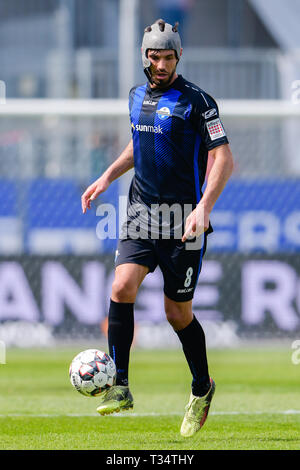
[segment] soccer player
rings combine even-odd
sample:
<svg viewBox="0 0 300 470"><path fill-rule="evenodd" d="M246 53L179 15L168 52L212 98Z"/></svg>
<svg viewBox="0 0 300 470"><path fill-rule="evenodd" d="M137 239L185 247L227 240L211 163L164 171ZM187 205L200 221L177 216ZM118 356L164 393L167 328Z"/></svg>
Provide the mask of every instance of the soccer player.
<svg viewBox="0 0 300 470"><path fill-rule="evenodd" d="M108 336L109 352L116 364L117 370L116 385L102 395L102 400L97 410L101 414L107 414L133 407L133 398L129 389L128 378L129 359L134 330L134 304L138 290L146 275L159 266L164 277L164 300L166 317L178 336L192 375L191 393L181 428L181 435L186 437L193 436L205 423L216 385L209 375L204 331L192 311L192 301L206 247L207 236L212 230L209 219L214 206L233 170L233 158L225 132L219 117L217 104L211 96L176 73L176 68L182 53L181 42L176 23L174 27L161 19L145 29L142 47L143 68L148 80L146 84L132 88L129 94L129 103L132 139L119 157L82 195L82 213L91 208L91 202L107 189L110 183L134 167L134 175L129 191L127 218L122 235L118 243L108 320ZM208 177L206 189L202 192L207 167L208 151L214 162ZM170 208L168 215L161 208Z"/></svg>

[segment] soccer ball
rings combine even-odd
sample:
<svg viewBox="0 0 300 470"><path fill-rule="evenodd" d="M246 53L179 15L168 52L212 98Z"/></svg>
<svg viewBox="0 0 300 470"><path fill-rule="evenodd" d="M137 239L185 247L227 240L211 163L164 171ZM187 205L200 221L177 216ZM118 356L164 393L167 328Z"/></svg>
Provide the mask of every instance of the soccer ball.
<svg viewBox="0 0 300 470"><path fill-rule="evenodd" d="M116 376L116 367L112 358L106 353L96 349L89 349L79 353L71 362L69 370L70 381L77 391L86 396L91 397L95 397L113 385L114 385Z"/></svg>

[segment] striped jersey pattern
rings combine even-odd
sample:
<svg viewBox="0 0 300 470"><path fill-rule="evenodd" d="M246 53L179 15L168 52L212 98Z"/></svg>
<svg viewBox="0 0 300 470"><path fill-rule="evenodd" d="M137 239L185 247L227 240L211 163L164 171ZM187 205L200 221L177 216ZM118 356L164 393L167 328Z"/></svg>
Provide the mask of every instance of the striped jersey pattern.
<svg viewBox="0 0 300 470"><path fill-rule="evenodd" d="M147 204L169 202L189 203L196 204L201 199L207 166L208 151L216 147L228 143L225 131L219 116L218 106L211 96L179 75L168 89L151 89L149 84L134 87L130 90L129 99L129 107L134 153L134 164L135 172L130 191L130 198L141 201Z"/></svg>

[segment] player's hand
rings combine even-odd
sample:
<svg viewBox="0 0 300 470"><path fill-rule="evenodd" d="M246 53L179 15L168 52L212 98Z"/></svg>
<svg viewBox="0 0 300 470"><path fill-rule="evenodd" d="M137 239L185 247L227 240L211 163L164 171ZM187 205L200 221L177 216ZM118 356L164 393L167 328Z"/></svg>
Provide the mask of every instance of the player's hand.
<svg viewBox="0 0 300 470"><path fill-rule="evenodd" d="M205 208L200 202L197 206L186 219L185 228L185 232L182 238L182 242L184 242L189 238L198 237L208 229L209 225L209 212Z"/></svg>
<svg viewBox="0 0 300 470"><path fill-rule="evenodd" d="M102 176L99 178L86 189L81 198L81 203L83 215L86 211L86 209L91 209L91 202L96 199L99 195L105 191L106 191L110 184L108 180Z"/></svg>

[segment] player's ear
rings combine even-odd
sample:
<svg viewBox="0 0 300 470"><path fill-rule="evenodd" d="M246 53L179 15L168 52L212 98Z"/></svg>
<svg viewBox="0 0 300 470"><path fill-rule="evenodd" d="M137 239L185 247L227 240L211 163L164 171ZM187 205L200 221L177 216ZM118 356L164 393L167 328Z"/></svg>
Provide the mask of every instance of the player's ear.
<svg viewBox="0 0 300 470"><path fill-rule="evenodd" d="M180 58L182 56L183 48L181 48L180 51Z"/></svg>

